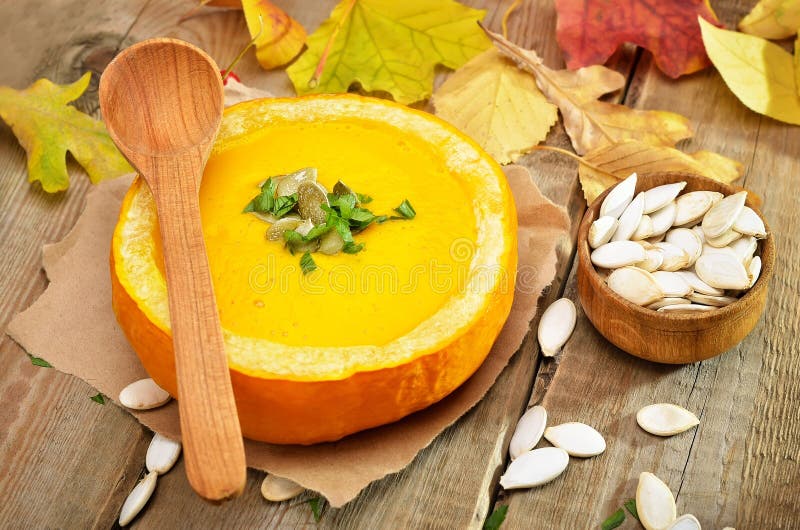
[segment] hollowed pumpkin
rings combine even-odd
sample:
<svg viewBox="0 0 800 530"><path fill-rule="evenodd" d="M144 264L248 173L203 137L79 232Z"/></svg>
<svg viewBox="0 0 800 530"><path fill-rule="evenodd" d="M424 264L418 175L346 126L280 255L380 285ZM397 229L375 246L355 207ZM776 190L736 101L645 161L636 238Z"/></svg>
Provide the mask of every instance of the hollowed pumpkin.
<svg viewBox="0 0 800 530"><path fill-rule="evenodd" d="M482 364L511 309L516 265L516 215L512 197L500 167L476 144L449 125L428 114L385 101L348 95L255 100L226 109L221 130L204 174L200 192L201 215L238 411L245 437L279 444L328 442L361 430L392 422L441 400L466 380ZM366 246L360 254L313 255L319 270L304 276L297 255L291 255L280 243L264 239L267 223L242 211L264 178L310 166L318 168L320 182L330 189L339 178L353 189L375 199L367 206L376 214L389 213L406 198L416 208L416 219L374 225L355 237ZM120 324L149 375L175 397L177 389L158 224L151 193L142 179L136 179L125 197L113 239L111 261L113 307Z"/></svg>

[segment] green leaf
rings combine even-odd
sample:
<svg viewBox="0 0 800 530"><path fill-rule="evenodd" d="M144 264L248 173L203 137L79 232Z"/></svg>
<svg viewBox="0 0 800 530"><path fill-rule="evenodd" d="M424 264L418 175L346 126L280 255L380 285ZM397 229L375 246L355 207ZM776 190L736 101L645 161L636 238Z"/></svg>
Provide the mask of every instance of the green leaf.
<svg viewBox="0 0 800 530"><path fill-rule="evenodd" d="M77 81L68 85L57 85L46 79L39 79L26 89L18 91L7 87L0 87L0 116L12 129L19 142L28 154L28 173L30 182L40 181L43 189L50 193L65 190L69 187L69 177L66 164L66 151L70 152L87 173L93 183L134 171L114 145L103 123L81 112L69 103L80 97L89 85L91 73L87 72Z"/></svg>
<svg viewBox="0 0 800 530"><path fill-rule="evenodd" d="M51 368L52 366L50 363L45 360L41 358L30 355L30 359L32 364L36 366L48 368Z"/></svg>
<svg viewBox="0 0 800 530"><path fill-rule="evenodd" d="M371 196L359 193L356 193L358 200L359 204L367 204L373 201L373 199Z"/></svg>
<svg viewBox="0 0 800 530"><path fill-rule="evenodd" d="M485 521L483 526L483 530L498 530L504 521L509 507L506 505L496 507L491 515Z"/></svg>
<svg viewBox="0 0 800 530"><path fill-rule="evenodd" d="M631 515L639 522L639 518L635 499L628 499L624 504L624 506Z"/></svg>
<svg viewBox="0 0 800 530"><path fill-rule="evenodd" d="M416 217L416 212L410 202L406 199L396 208L393 210L406 219L412 219Z"/></svg>
<svg viewBox="0 0 800 530"><path fill-rule="evenodd" d="M322 514L322 510L324 505L324 501L319 497L314 497L307 501L311 509L313 515L316 522L320 521Z"/></svg>
<svg viewBox="0 0 800 530"><path fill-rule="evenodd" d="M601 530L612 530L618 527L623 523L625 519L625 515L624 510L621 508L616 511L604 521L601 525Z"/></svg>
<svg viewBox="0 0 800 530"><path fill-rule="evenodd" d="M485 11L468 8L452 0L406 0L399 2L388 0L343 0L335 7L330 16L307 40L308 49L286 70L298 94L317 93L344 93L356 82L367 92L382 91L390 93L397 102L408 104L428 98L432 91L435 65L441 64L453 69L460 67L471 58L489 47L489 42L476 23L483 18Z"/></svg>
<svg viewBox="0 0 800 530"><path fill-rule="evenodd" d="M303 274L308 274L313 271L317 269L317 266L310 253L310 252L306 251L302 256L300 260L300 264Z"/></svg>
<svg viewBox="0 0 800 530"><path fill-rule="evenodd" d="M356 254L360 252L365 247L364 243L359 243L357 244L351 241L345 243L342 249L343 252L349 254Z"/></svg>
<svg viewBox="0 0 800 530"><path fill-rule="evenodd" d="M105 398L103 394L99 393L94 396L89 397L91 400L102 405L105 405Z"/></svg>

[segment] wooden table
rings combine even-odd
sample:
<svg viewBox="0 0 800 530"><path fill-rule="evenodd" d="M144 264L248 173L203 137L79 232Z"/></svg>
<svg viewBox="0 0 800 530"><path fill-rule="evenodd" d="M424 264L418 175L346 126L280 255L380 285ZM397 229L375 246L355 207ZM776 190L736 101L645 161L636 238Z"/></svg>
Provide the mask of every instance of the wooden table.
<svg viewBox="0 0 800 530"><path fill-rule="evenodd" d="M342 509L327 509L317 524L304 497L275 505L264 501L257 490L264 474L250 470L244 497L218 508L204 503L188 487L182 465L159 480L158 491L136 525L145 528L335 527L340 528L479 528L496 504L510 505L504 528L594 528L634 494L639 472L652 470L676 493L678 513L694 513L707 529L800 528L800 358L798 352L800 289L800 210L797 197L800 180L800 129L751 113L731 94L713 68L674 82L655 69L650 55L627 47L610 64L629 78L629 87L613 97L632 107L671 110L691 117L697 135L683 148L715 150L745 163L744 184L764 198L764 213L775 231L779 252L765 316L745 342L715 359L687 366L663 366L634 359L611 346L595 332L580 310L575 334L560 357L541 360L535 340L528 338L484 400L439 437L404 470L375 483ZM96 392L87 384L52 370L37 368L5 334L0 340L0 527L53 528L112 527L124 499L141 474L150 433L115 405L100 406L87 398ZM192 4L174 0L30 0L0 4L1 84L22 88L41 76L66 84L88 69L99 74L117 50L148 37L169 35L189 40L208 50L220 65L226 65L248 39L241 13L212 13L176 24ZM68 192L52 196L27 183L24 153L6 126L0 128L0 327L4 330L13 315L31 304L47 285L41 269L41 245L62 239L80 214L89 183L79 166L71 165L72 184ZM507 494L498 487L515 421L527 406L543 403L553 422L583 421L594 425L608 440L608 450L598 458L572 461L567 472L546 487ZM545 195L567 208L573 220L573 238L585 206L573 163L557 155L539 153L523 158ZM550 0L529 0L510 20L510 39L538 50L548 65L563 65L555 39L555 14ZM666 440L641 432L633 417L640 406L656 402L674 402L698 413L700 427ZM563 295L577 301L573 265L574 240L560 246L558 273L541 306ZM236 69L246 83L291 94L284 72L262 73L251 54ZM279 2L312 31L328 14L332 1ZM723 22L732 28L755 1L714 0L713 4ZM510 2L467 1L487 8L488 27L499 30L501 15ZM78 107L97 115L97 75ZM561 125L554 128L546 143L570 148ZM637 528L630 516L622 528Z"/></svg>

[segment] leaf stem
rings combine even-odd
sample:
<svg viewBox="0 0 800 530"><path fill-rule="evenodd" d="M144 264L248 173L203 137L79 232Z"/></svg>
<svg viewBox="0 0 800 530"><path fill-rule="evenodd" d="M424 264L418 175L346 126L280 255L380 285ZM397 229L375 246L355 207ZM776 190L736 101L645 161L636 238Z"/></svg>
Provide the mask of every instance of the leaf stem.
<svg viewBox="0 0 800 530"><path fill-rule="evenodd" d="M341 17L337 22L327 42L312 76L308 82L308 87L312 89L317 87L321 78L323 72L329 55L335 42L339 32L344 23L349 17L351 12L357 1L358 0L349 0Z"/></svg>
<svg viewBox="0 0 800 530"><path fill-rule="evenodd" d="M536 145L531 148L531 150L543 150L555 152L569 157L577 161L581 164L595 171L607 176L618 179L619 177L587 161L582 157L574 153L559 147L544 145Z"/></svg>
<svg viewBox="0 0 800 530"><path fill-rule="evenodd" d="M503 15L501 24L503 37L508 39L508 32L507 23L510 16L513 12L519 8L523 0L515 0L508 8Z"/></svg>
<svg viewBox="0 0 800 530"><path fill-rule="evenodd" d="M249 43L245 45L234 59L228 66L224 71L225 72L222 81L224 85L233 69L243 57L246 52L254 45L257 40L262 35L264 25L262 16L259 12L258 18L259 22L259 29L255 36L251 39Z"/></svg>

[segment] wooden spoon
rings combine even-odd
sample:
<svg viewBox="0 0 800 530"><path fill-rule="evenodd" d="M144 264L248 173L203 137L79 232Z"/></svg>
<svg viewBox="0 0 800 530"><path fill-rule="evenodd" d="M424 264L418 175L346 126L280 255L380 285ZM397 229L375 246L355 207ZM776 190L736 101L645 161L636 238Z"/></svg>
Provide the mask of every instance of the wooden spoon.
<svg viewBox="0 0 800 530"><path fill-rule="evenodd" d="M243 444L201 226L199 211L199 187L202 173L220 124L223 106L223 89L218 67L208 55L188 43L172 39L161 38L144 41L123 51L107 67L100 80L99 95L101 110L112 139L149 185L156 204L162 240L176 368L181 429L188 479L193 489L204 499L219 502L239 495L245 486L246 470Z"/></svg>

